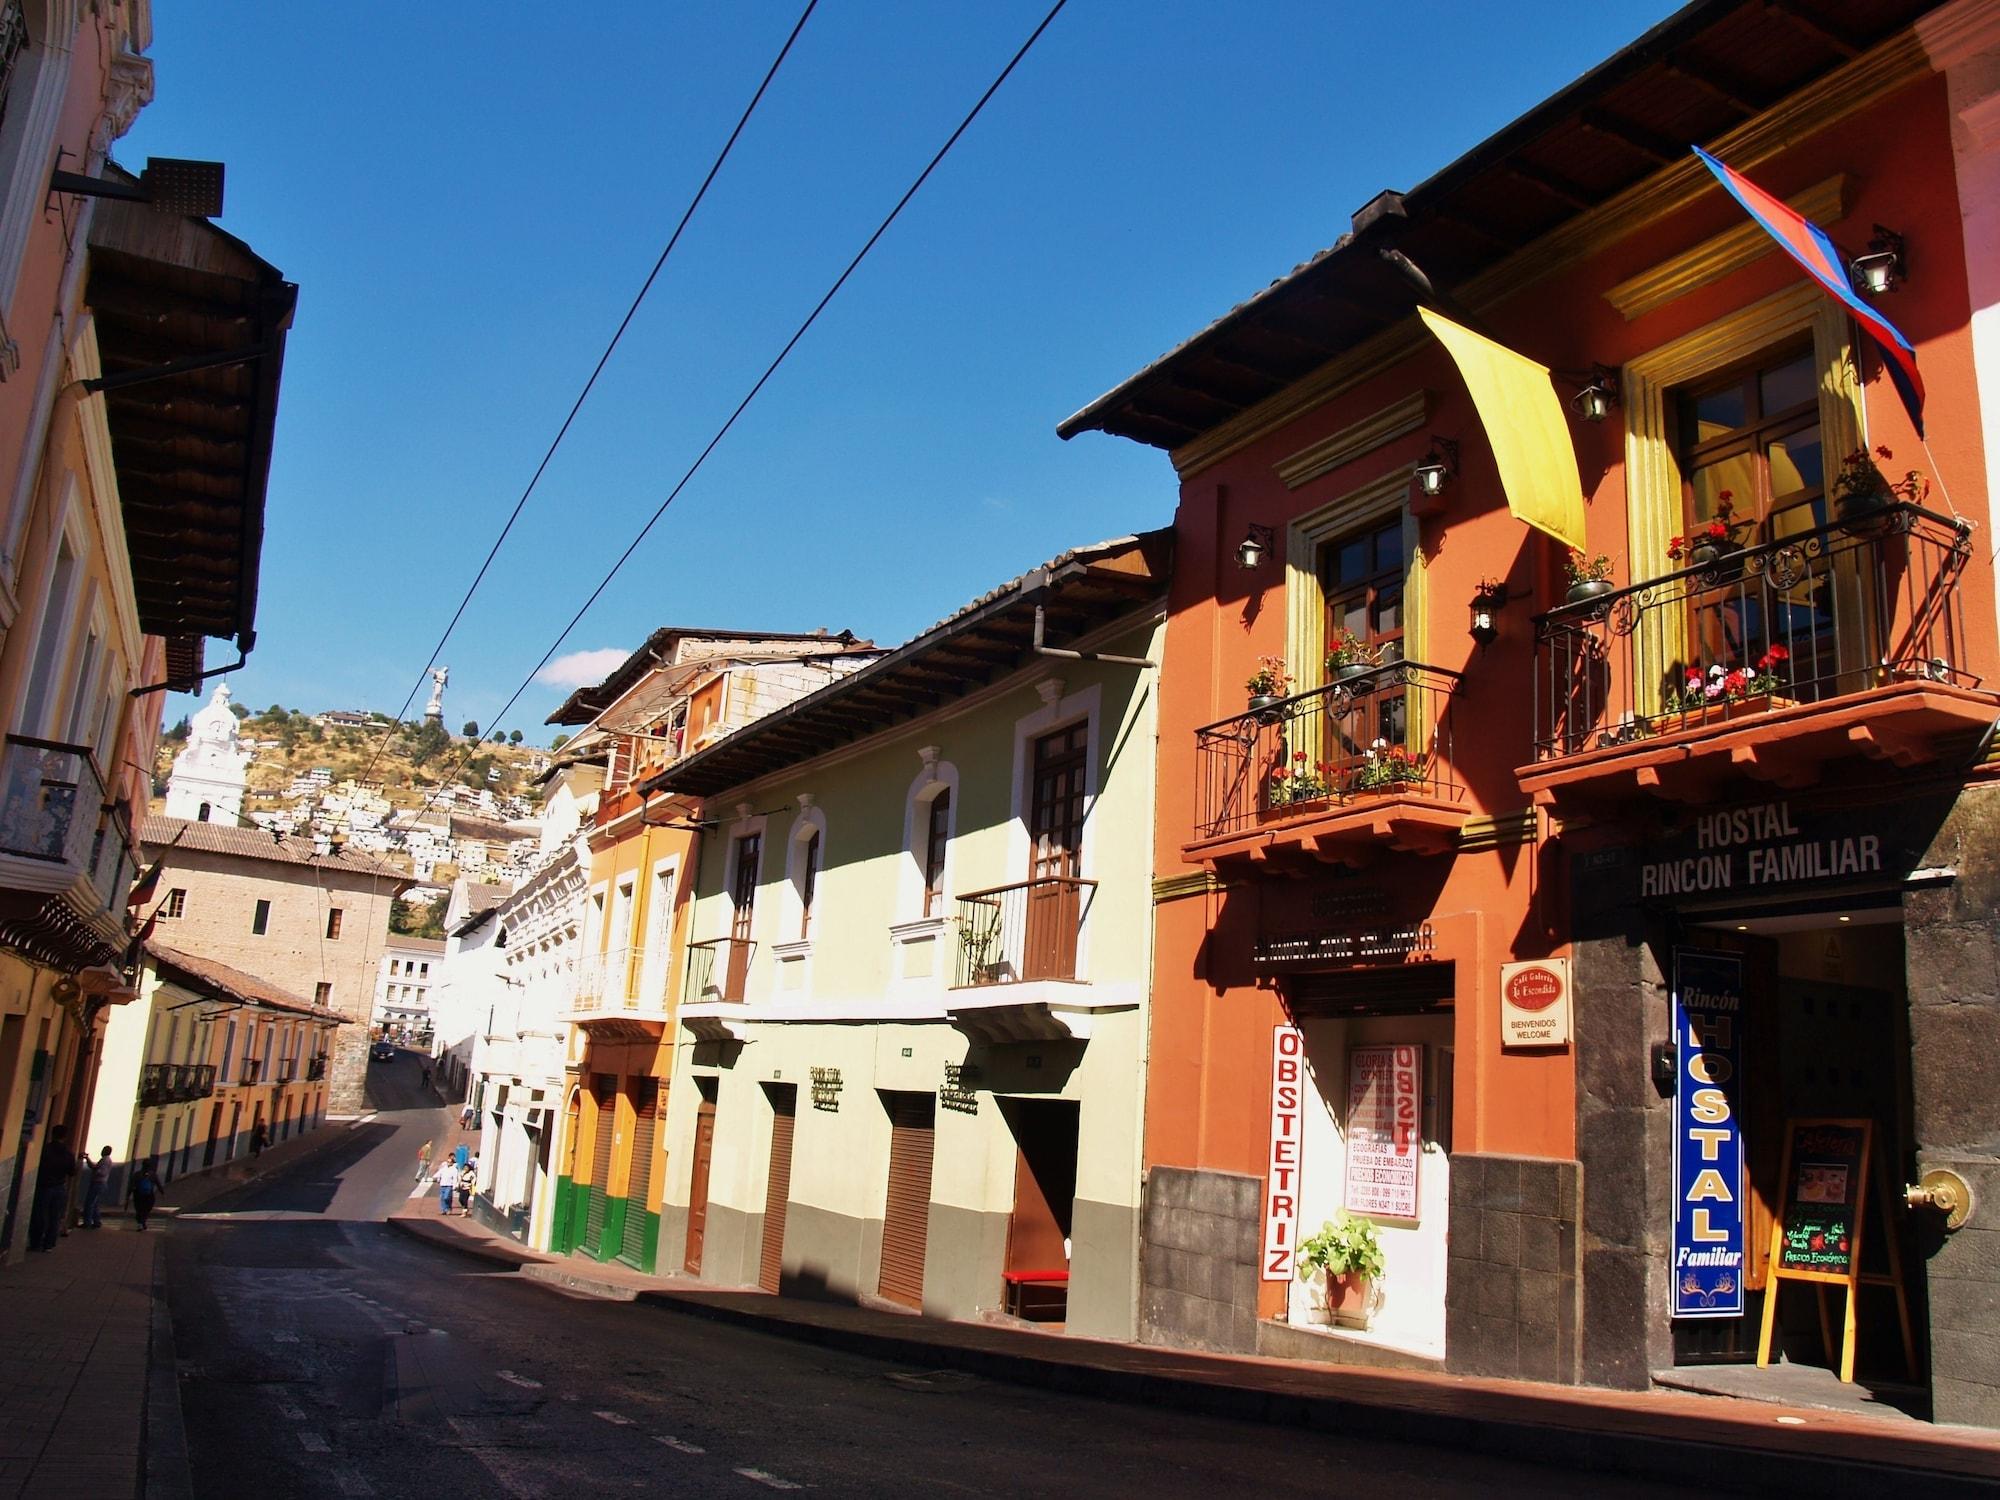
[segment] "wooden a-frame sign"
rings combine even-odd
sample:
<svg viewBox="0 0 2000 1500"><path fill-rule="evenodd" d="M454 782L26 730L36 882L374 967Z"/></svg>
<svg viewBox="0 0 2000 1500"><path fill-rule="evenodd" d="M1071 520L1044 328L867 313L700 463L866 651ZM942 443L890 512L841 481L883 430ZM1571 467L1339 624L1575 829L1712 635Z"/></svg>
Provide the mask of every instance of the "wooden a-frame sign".
<svg viewBox="0 0 2000 1500"><path fill-rule="evenodd" d="M1823 1348L1830 1363L1834 1356L1826 1291L1831 1284L1846 1288L1839 1366L1840 1381L1851 1384L1854 1374L1858 1289L1862 1283L1891 1286L1896 1299L1906 1363L1912 1378L1916 1375L1915 1347L1898 1239L1890 1226L1891 1190L1885 1162L1873 1148L1873 1122L1866 1119L1798 1119L1787 1121L1778 1211L1774 1216L1757 1364L1763 1368L1769 1363L1781 1283L1786 1280L1815 1283ZM1888 1264L1888 1273L1865 1273L1860 1269L1871 1187L1877 1199Z"/></svg>

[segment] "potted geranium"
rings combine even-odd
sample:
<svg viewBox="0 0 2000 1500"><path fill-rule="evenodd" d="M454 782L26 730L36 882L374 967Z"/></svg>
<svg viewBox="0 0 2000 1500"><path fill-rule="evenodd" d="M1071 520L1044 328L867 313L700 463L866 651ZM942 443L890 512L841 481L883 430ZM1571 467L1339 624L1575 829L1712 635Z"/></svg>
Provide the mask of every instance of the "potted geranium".
<svg viewBox="0 0 2000 1500"><path fill-rule="evenodd" d="M1313 762L1305 750L1292 752L1291 763L1270 781L1267 803L1270 808L1275 809L1328 797L1332 792L1332 767L1325 761Z"/></svg>
<svg viewBox="0 0 2000 1500"><path fill-rule="evenodd" d="M1249 711L1260 712L1275 707L1287 694L1291 680L1286 670L1283 658L1275 655L1262 655L1257 660L1257 667L1246 683Z"/></svg>
<svg viewBox="0 0 2000 1500"><path fill-rule="evenodd" d="M1719 664L1687 667L1681 689L1670 697L1669 707L1686 714L1712 717L1717 711L1724 717L1770 707L1786 683L1782 672L1792 653L1783 644L1774 644L1759 656L1754 666L1729 667Z"/></svg>
<svg viewBox="0 0 2000 1500"><path fill-rule="evenodd" d="M1668 557L1689 567L1710 567L1719 561L1725 552L1735 550L1735 534L1741 524L1733 519L1733 492L1726 489L1720 492L1714 516L1709 522L1686 536L1677 535L1670 539L1667 550Z"/></svg>
<svg viewBox="0 0 2000 1500"><path fill-rule="evenodd" d="M1366 751L1363 760L1349 775L1350 791L1372 791L1388 789L1411 783L1421 783L1425 778L1425 769L1422 760L1402 745L1391 745L1385 738L1377 738Z"/></svg>
<svg viewBox="0 0 2000 1500"><path fill-rule="evenodd" d="M1896 502L1921 504L1928 494L1929 482L1919 471L1909 470L1901 480L1890 481L1876 461L1893 459L1892 449L1878 445L1872 452L1861 448L1847 455L1832 487L1837 516L1844 523L1871 520Z"/></svg>
<svg viewBox="0 0 2000 1500"><path fill-rule="evenodd" d="M1347 627L1336 627L1328 638L1325 655L1325 672L1328 679L1337 682L1366 674L1381 665L1381 650Z"/></svg>
<svg viewBox="0 0 2000 1500"><path fill-rule="evenodd" d="M1574 604L1601 597L1611 592L1614 586L1611 580L1612 560L1608 554L1589 556L1580 550L1572 549L1565 560L1568 580L1567 601Z"/></svg>
<svg viewBox="0 0 2000 1500"><path fill-rule="evenodd" d="M1367 1327L1372 1289L1383 1273L1386 1263L1373 1222L1342 1209L1335 1220L1324 1221L1320 1229L1300 1242L1296 1257L1298 1278L1308 1283L1312 1322L1335 1322L1358 1328Z"/></svg>

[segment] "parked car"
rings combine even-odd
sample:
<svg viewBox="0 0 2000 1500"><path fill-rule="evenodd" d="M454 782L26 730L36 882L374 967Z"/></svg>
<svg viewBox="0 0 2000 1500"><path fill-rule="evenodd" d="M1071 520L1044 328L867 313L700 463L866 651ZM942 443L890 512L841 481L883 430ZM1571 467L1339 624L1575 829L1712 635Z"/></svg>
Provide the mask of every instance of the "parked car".
<svg viewBox="0 0 2000 1500"><path fill-rule="evenodd" d="M397 1052L394 1046L387 1042L379 1042L373 1048L371 1054L371 1060L375 1062L391 1062L396 1060Z"/></svg>

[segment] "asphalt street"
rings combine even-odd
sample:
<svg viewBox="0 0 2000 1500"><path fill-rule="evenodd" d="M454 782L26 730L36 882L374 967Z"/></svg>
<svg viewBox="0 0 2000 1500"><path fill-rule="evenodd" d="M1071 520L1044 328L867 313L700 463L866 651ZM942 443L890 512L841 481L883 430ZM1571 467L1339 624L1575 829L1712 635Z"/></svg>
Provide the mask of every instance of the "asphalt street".
<svg viewBox="0 0 2000 1500"><path fill-rule="evenodd" d="M1693 1491L1555 1471L1444 1450L1331 1436L1046 1393L958 1373L898 1366L646 1307L582 1297L405 1238L379 1223L414 1188L419 1147L443 1136L449 1115L424 1098L413 1056L370 1070L378 1117L333 1148L214 1201L169 1228L168 1283L195 1494L339 1497L567 1496L612 1493L753 1497L778 1489L861 1496L900 1494L1123 1497L1312 1496L1363 1491L1419 1496L1678 1495Z"/></svg>

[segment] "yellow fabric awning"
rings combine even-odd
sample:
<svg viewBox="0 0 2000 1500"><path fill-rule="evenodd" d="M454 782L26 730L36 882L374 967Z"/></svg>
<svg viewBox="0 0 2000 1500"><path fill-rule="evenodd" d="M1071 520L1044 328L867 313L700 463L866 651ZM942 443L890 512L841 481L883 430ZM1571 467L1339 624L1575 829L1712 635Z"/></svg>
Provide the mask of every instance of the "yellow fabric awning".
<svg viewBox="0 0 2000 1500"><path fill-rule="evenodd" d="M1512 515L1578 551L1585 550L1585 522L1578 467L1563 407L1545 367L1430 310L1419 307L1419 316L1447 349L1461 373L1485 429Z"/></svg>

